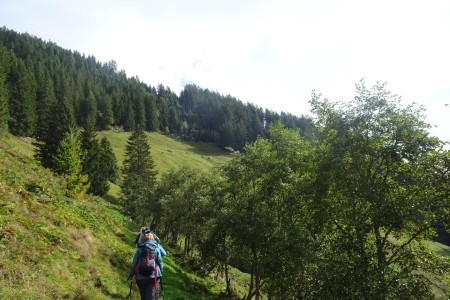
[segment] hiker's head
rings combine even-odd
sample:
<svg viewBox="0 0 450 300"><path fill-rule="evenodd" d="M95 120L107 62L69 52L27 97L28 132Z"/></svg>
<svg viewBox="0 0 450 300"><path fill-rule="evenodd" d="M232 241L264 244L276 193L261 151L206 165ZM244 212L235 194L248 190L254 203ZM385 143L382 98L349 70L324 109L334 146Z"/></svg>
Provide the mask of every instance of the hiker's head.
<svg viewBox="0 0 450 300"><path fill-rule="evenodd" d="M149 240L153 241L154 239L154 237L150 230L146 230L144 233L144 240Z"/></svg>
<svg viewBox="0 0 450 300"><path fill-rule="evenodd" d="M146 234L144 233L149 230L147 227L142 227L140 231L142 234Z"/></svg>

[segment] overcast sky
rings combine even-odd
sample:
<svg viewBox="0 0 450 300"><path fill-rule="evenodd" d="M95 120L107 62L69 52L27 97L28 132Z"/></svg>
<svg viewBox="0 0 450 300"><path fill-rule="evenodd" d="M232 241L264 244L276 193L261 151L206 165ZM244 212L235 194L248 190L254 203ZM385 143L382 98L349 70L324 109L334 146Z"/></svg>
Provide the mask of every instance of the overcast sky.
<svg viewBox="0 0 450 300"><path fill-rule="evenodd" d="M444 0L415 1L389 0L366 1L336 0L313 1L265 0L82 0L72 1L50 0L0 0L0 25L19 32L27 32L46 41L52 41L64 48L95 56L101 62L116 60L119 69L125 70L128 76L138 76L140 80L153 86L161 83L178 93L187 82L273 110L289 112L296 115L309 114L308 101L313 90L334 101L349 100L354 96L355 84L363 77L370 88L375 82L387 82L389 90L402 97L404 103L416 102L426 106L429 124L436 125L430 132L450 142L450 1Z"/></svg>

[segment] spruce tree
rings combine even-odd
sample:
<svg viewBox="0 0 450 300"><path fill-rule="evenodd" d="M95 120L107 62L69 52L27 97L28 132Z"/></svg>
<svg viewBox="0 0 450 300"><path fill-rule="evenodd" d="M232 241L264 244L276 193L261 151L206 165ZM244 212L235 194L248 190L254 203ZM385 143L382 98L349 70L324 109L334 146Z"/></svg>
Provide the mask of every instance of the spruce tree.
<svg viewBox="0 0 450 300"><path fill-rule="evenodd" d="M87 176L82 173L82 158L81 143L77 129L71 128L65 135L61 141L55 155L52 157L55 164L55 169L57 173L64 176L66 181L66 195L72 197L76 197L86 191Z"/></svg>
<svg viewBox="0 0 450 300"><path fill-rule="evenodd" d="M105 195L109 191L110 187L109 182L116 182L119 176L119 170L117 160L112 150L112 148L107 138L103 137L100 142L99 163L98 171L97 175L92 182L93 187L91 191L93 194L100 195Z"/></svg>
<svg viewBox="0 0 450 300"><path fill-rule="evenodd" d="M51 110L55 107L56 99L53 86L53 83L48 73L44 71L41 65L37 76L37 82L38 84L36 94L36 110L37 116L36 133L36 137L39 141L46 133L50 124L50 118L52 117Z"/></svg>
<svg viewBox="0 0 450 300"><path fill-rule="evenodd" d="M146 93L145 100L144 99L146 114L146 129L149 131L157 131L159 127L159 121L158 110L156 102L156 95L153 93Z"/></svg>
<svg viewBox="0 0 450 300"><path fill-rule="evenodd" d="M8 51L4 47L0 47L0 136L6 134L8 131L9 109L8 106L8 88L6 80L9 69L9 58L10 56Z"/></svg>
<svg viewBox="0 0 450 300"><path fill-rule="evenodd" d="M99 144L96 137L96 134L91 123L92 122L87 122L84 127L84 129L81 134L81 145L84 155L82 165L83 174L87 174L89 186L88 193L98 194L95 192L96 186L96 182L97 178L99 170L100 148Z"/></svg>
<svg viewBox="0 0 450 300"><path fill-rule="evenodd" d="M152 205L157 173L154 169L154 163L150 153L150 147L144 130L138 126L132 133L127 142L125 153L125 159L123 165L123 172L122 197L125 213L137 221L139 217L144 223L147 216L145 209Z"/></svg>
<svg viewBox="0 0 450 300"><path fill-rule="evenodd" d="M107 130L111 128L111 126L114 122L114 117L112 107L112 99L110 95L103 95L105 96L99 98L98 101L98 112L97 125L100 130Z"/></svg>
<svg viewBox="0 0 450 300"><path fill-rule="evenodd" d="M8 95L5 81L4 74L2 74L0 69L0 136L5 135L8 131L8 121L9 117L8 104Z"/></svg>
<svg viewBox="0 0 450 300"><path fill-rule="evenodd" d="M67 132L69 132L70 128L75 128L75 119L72 106L67 97L63 97L58 100L48 112L49 116L45 118L47 125L43 125L45 130L39 138L38 142L36 144L36 151L35 156L41 163L45 167L53 169L55 168L55 164L53 158L62 140Z"/></svg>
<svg viewBox="0 0 450 300"><path fill-rule="evenodd" d="M95 126L97 119L97 102L93 92L89 90L86 97L81 101L79 113L80 115L79 120L81 120L81 124L91 123Z"/></svg>
<svg viewBox="0 0 450 300"><path fill-rule="evenodd" d="M118 172L117 159L112 151L112 147L106 137L102 138L101 142L98 141L92 125L87 124L85 127L81 137L84 156L83 163L83 173L88 176L89 187L88 192L95 195L102 196L106 194L110 188L109 181L114 182L118 176Z"/></svg>
<svg viewBox="0 0 450 300"><path fill-rule="evenodd" d="M9 129L14 135L27 136L31 136L35 133L36 117L35 96L36 98L35 89L35 84L33 76L27 69L22 60L15 59L12 66L11 70L8 75L7 80L9 87L9 112L10 116L9 121Z"/></svg>
<svg viewBox="0 0 450 300"><path fill-rule="evenodd" d="M106 137L103 137L100 142L100 165L102 170L105 175L105 178L109 181L115 183L119 177L119 171L117 159L112 149L111 145L109 141Z"/></svg>
<svg viewBox="0 0 450 300"><path fill-rule="evenodd" d="M136 127L135 124L135 112L131 103L128 106L126 118L124 125L124 130L127 131L131 131Z"/></svg>

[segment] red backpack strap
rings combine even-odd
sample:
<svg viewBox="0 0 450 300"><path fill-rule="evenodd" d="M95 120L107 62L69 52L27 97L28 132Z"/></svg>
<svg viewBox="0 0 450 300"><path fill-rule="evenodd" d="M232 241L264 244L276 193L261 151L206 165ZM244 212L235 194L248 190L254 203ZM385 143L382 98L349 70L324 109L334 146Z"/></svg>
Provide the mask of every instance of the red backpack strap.
<svg viewBox="0 0 450 300"><path fill-rule="evenodd" d="M154 291L155 295L154 293L155 297L157 294L157 289L156 291L157 285L157 270L156 259L154 262Z"/></svg>

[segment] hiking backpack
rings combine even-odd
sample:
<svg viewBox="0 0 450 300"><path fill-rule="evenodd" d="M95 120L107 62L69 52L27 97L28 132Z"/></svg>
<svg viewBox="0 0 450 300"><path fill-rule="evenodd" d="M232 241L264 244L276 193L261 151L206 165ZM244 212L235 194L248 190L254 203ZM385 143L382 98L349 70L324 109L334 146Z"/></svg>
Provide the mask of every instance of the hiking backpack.
<svg viewBox="0 0 450 300"><path fill-rule="evenodd" d="M156 261L158 254L156 250L156 245L150 244L144 244L141 246L141 254L139 260L139 264L138 271L141 275L148 276L155 272L156 274Z"/></svg>

